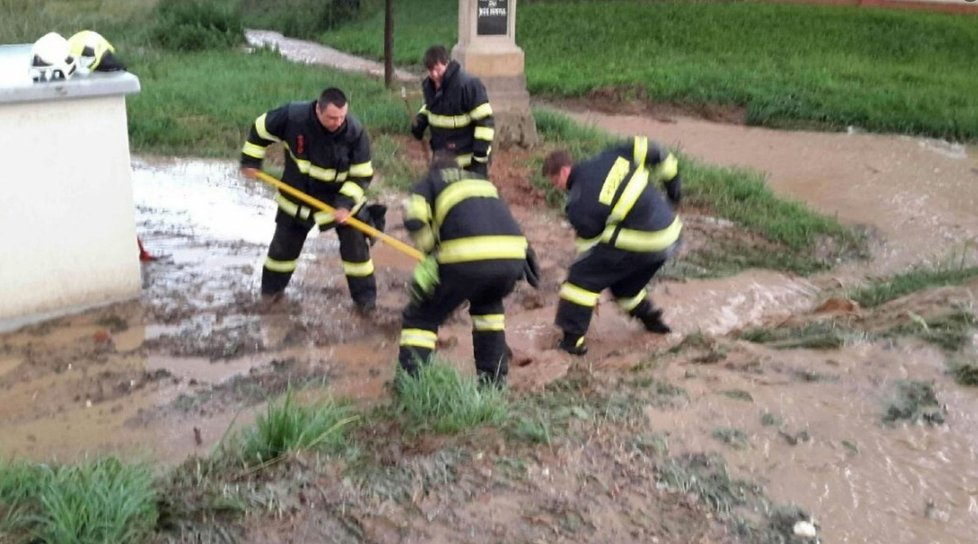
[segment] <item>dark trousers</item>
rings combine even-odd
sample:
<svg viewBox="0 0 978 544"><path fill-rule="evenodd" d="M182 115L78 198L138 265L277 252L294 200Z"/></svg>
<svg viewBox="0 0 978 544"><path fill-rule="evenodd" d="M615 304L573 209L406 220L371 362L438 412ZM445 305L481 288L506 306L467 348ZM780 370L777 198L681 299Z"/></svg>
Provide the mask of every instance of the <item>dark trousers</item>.
<svg viewBox="0 0 978 544"><path fill-rule="evenodd" d="M276 228L263 269L261 291L265 296L282 292L288 284L297 265L300 254L308 233L315 223L311 221L300 221L280 211L276 219ZM351 296L356 304L361 305L374 302L376 298L376 284L366 236L352 227L341 225L335 225L336 231L339 238L341 258ZM324 231L333 227L334 223L319 226Z"/></svg>
<svg viewBox="0 0 978 544"><path fill-rule="evenodd" d="M654 308L647 295L646 286L664 264L672 249L660 252L644 253L630 252L599 244L580 256L571 266L567 279L561 288L555 322L564 332L565 336L575 339L582 337L588 330L593 310L602 291L609 287L623 310L633 317L641 318L653 313Z"/></svg>
<svg viewBox="0 0 978 544"><path fill-rule="evenodd" d="M411 302L404 310L399 355L399 365L412 375L418 371L419 365L428 363L436 345L438 328L453 311L466 301L470 303L469 311L473 324L472 336L475 365L480 378L500 382L508 372L509 350L506 343L503 299L512 292L517 281L522 277L523 261L505 260L495 260L439 266L440 282L425 300Z"/></svg>

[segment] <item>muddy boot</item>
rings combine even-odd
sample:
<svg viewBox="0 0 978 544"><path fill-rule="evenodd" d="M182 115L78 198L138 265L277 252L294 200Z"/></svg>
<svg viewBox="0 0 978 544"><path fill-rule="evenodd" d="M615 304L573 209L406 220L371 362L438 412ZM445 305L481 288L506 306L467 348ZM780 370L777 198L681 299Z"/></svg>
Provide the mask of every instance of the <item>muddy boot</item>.
<svg viewBox="0 0 978 544"><path fill-rule="evenodd" d="M356 310L358 314L365 317L373 315L376 311L376 301L367 301L362 303L355 303Z"/></svg>
<svg viewBox="0 0 978 544"><path fill-rule="evenodd" d="M588 348L586 344L583 336L578 336L565 334L555 347L576 356L583 356L588 352Z"/></svg>
<svg viewBox="0 0 978 544"><path fill-rule="evenodd" d="M671 328L662 321L662 310L654 310L639 317L647 331L659 334L667 334L671 332Z"/></svg>

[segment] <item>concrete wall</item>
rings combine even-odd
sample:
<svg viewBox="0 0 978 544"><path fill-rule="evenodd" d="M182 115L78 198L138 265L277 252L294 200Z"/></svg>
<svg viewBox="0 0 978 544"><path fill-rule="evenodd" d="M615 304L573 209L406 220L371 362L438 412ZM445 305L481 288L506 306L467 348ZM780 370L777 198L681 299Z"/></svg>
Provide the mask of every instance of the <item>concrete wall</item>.
<svg viewBox="0 0 978 544"><path fill-rule="evenodd" d="M138 80L130 74L94 74L88 78L56 83L0 85L0 156L0 195L0 331L43 317L138 295L142 286L136 238L125 98L124 93L138 91Z"/></svg>

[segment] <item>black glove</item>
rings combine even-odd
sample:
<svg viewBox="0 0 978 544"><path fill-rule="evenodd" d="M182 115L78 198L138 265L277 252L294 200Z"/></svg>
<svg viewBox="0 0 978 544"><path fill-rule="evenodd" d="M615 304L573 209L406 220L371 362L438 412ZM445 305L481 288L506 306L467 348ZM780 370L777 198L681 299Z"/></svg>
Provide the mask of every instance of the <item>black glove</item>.
<svg viewBox="0 0 978 544"><path fill-rule="evenodd" d="M356 218L364 223L369 225L381 232L385 232L387 206L382 204L370 204L362 207L357 214ZM368 235L368 240L371 246L377 241L377 238L369 237Z"/></svg>
<svg viewBox="0 0 978 544"><path fill-rule="evenodd" d="M483 163L473 160L471 164L465 168L468 171L479 175L484 178L488 178L488 163Z"/></svg>
<svg viewBox="0 0 978 544"><path fill-rule="evenodd" d="M535 289L539 288L539 280L540 276L539 269L535 256L535 252L528 245L523 270L523 279L525 279L529 285Z"/></svg>
<svg viewBox="0 0 978 544"><path fill-rule="evenodd" d="M670 181L666 183L666 192L671 204L675 206L679 205L681 200L681 193L682 181L679 174Z"/></svg>
<svg viewBox="0 0 978 544"><path fill-rule="evenodd" d="M420 141L423 137L425 130L424 126L418 122L417 117L411 125L411 131L414 138Z"/></svg>

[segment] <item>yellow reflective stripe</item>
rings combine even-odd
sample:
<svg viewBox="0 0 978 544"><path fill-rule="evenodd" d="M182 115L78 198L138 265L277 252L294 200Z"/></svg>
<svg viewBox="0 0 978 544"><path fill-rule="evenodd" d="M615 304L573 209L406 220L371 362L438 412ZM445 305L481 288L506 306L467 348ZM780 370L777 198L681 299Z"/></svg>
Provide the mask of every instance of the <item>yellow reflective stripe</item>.
<svg viewBox="0 0 978 544"><path fill-rule="evenodd" d="M621 184L626 178L631 169L630 163L622 157L618 157L610 169L600 191L598 200L602 204L610 207Z"/></svg>
<svg viewBox="0 0 978 544"><path fill-rule="evenodd" d="M429 225L425 224L420 230L411 232L411 237L417 247L426 253L431 251L435 245L435 238L432 230Z"/></svg>
<svg viewBox="0 0 978 544"><path fill-rule="evenodd" d="M265 123L267 113L261 115L256 119L255 124L256 131L259 136L264 139L280 143L281 139L271 134L267 129Z"/></svg>
<svg viewBox="0 0 978 544"><path fill-rule="evenodd" d="M404 201L405 215L406 219L413 219L418 220L424 223L430 223L432 215L431 208L427 200L422 195L414 193L410 195L408 199Z"/></svg>
<svg viewBox="0 0 978 544"><path fill-rule="evenodd" d="M481 163L487 163L488 161L488 157L477 157L473 155L472 158L472 162Z"/></svg>
<svg viewBox="0 0 978 544"><path fill-rule="evenodd" d="M590 239L581 238L579 237L575 238L575 246L578 253L584 253L595 245L600 241L600 235Z"/></svg>
<svg viewBox="0 0 978 544"><path fill-rule="evenodd" d="M363 188L356 183L351 181L348 181L343 183L338 192L353 199L356 204L366 197Z"/></svg>
<svg viewBox="0 0 978 544"><path fill-rule="evenodd" d="M242 149L242 153L251 157L258 159L264 159L266 155L266 147L257 145L250 142L245 142Z"/></svg>
<svg viewBox="0 0 978 544"><path fill-rule="evenodd" d="M621 229L615 240L614 247L625 250L639 252L662 251L666 249L679 239L682 228L682 223L678 215L671 225L659 231L643 231L628 229ZM602 235L602 241L610 243L615 230L615 225L609 225Z"/></svg>
<svg viewBox="0 0 978 544"><path fill-rule="evenodd" d="M404 329L401 331L400 346L411 346L435 350L437 339L437 333L422 329Z"/></svg>
<svg viewBox="0 0 978 544"><path fill-rule="evenodd" d="M308 219L310 215L310 209L304 206L300 206L284 197L281 193L277 193L275 199L280 209L290 216L296 217L298 213L298 218L304 220Z"/></svg>
<svg viewBox="0 0 978 544"><path fill-rule="evenodd" d="M473 329L477 331L505 331L505 314L487 314L485 315L472 315L473 325Z"/></svg>
<svg viewBox="0 0 978 544"><path fill-rule="evenodd" d="M349 172L349 176L354 177L371 177L374 173L371 161L351 165Z"/></svg>
<svg viewBox="0 0 978 544"><path fill-rule="evenodd" d="M440 128L461 128L467 126L471 123L471 117L467 114L450 116L444 115L439 115L434 113L428 112L428 116L429 122L432 126Z"/></svg>
<svg viewBox="0 0 978 544"><path fill-rule="evenodd" d="M647 156L648 146L648 139L644 136L637 136L634 138L633 149L633 163L638 167L642 167L644 164Z"/></svg>
<svg viewBox="0 0 978 544"><path fill-rule="evenodd" d="M482 260L501 259L526 259L527 240L522 236L515 236L497 235L495 236L475 236L443 241L440 246L437 257L438 262L447 264Z"/></svg>
<svg viewBox="0 0 978 544"><path fill-rule="evenodd" d="M334 215L330 212L323 211L319 211L313 214L313 219L316 224L320 226L331 223L335 221Z"/></svg>
<svg viewBox="0 0 978 544"><path fill-rule="evenodd" d="M468 198L498 198L498 192L496 188L491 182L480 179L464 179L450 184L437 196L435 204L435 216L434 220L436 225L441 225L448 214L455 205Z"/></svg>
<svg viewBox="0 0 978 544"><path fill-rule="evenodd" d="M268 256L264 264L265 268L272 271L285 273L286 272L292 272L297 268L298 259L285 261L273 259Z"/></svg>
<svg viewBox="0 0 978 544"><path fill-rule="evenodd" d="M471 119L476 120L480 120L487 117L491 116L493 113L492 109L489 103L487 102L480 105L474 109L470 111L468 115Z"/></svg>
<svg viewBox="0 0 978 544"><path fill-rule="evenodd" d="M488 127L477 126L474 131L473 138L488 141L492 141L494 134L494 128Z"/></svg>
<svg viewBox="0 0 978 544"><path fill-rule="evenodd" d="M633 297L627 298L619 298L618 301L619 306L625 311L628 312L632 310L640 304L645 299L647 295L647 291L643 288L638 294Z"/></svg>
<svg viewBox="0 0 978 544"><path fill-rule="evenodd" d="M359 277L366 277L372 275L374 272L374 265L371 259L366 261L357 263L346 261L342 261L342 266L346 276Z"/></svg>
<svg viewBox="0 0 978 544"><path fill-rule="evenodd" d="M456 161L459 166L463 168L472 164L473 160L473 156L472 152L467 154L457 155L456 157Z"/></svg>
<svg viewBox="0 0 978 544"><path fill-rule="evenodd" d="M561 287L559 294L560 298L579 305L589 307L594 307L598 301L600 293L589 291L566 281Z"/></svg>
<svg viewBox="0 0 978 544"><path fill-rule="evenodd" d="M609 225L617 224L624 219L631 210L638 199L644 191L648 184L649 173L647 169L640 167L633 174L629 180L619 199L615 204L607 220Z"/></svg>
<svg viewBox="0 0 978 544"><path fill-rule="evenodd" d="M302 161L306 166L306 172L309 176L319 180L328 182L337 181L337 170L330 168L323 168L312 164L308 161Z"/></svg>
<svg viewBox="0 0 978 544"><path fill-rule="evenodd" d="M654 168L653 173L656 179L671 180L678 174L678 159L670 152L665 159Z"/></svg>
<svg viewBox="0 0 978 544"><path fill-rule="evenodd" d="M429 115L429 111L427 108L426 104L422 104L418 112L418 114L424 115L427 116Z"/></svg>

